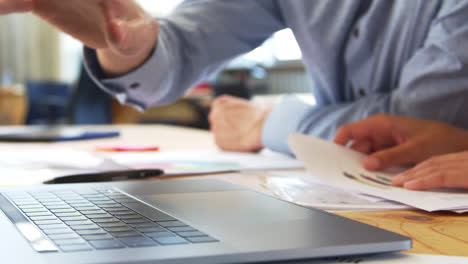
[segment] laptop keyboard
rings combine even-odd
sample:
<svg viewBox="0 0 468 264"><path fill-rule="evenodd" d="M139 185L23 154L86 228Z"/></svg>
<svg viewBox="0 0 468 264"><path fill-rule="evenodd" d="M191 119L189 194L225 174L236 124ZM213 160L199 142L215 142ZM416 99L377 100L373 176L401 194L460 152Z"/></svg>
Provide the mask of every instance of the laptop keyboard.
<svg viewBox="0 0 468 264"><path fill-rule="evenodd" d="M11 220L16 219L19 223L22 216L27 219L28 224L33 224L39 229L42 236L46 238L42 242L34 244L30 241L37 252L47 252L59 250L44 250L52 247L50 242L63 252L70 252L124 248L129 247L143 247L177 245L196 243L207 243L218 242L218 240L161 211L147 205L117 190L109 189L107 190L94 190L90 192L60 191L29 193L7 193L3 195L21 211L21 215L10 208L1 208ZM27 239L28 235L22 232Z"/></svg>

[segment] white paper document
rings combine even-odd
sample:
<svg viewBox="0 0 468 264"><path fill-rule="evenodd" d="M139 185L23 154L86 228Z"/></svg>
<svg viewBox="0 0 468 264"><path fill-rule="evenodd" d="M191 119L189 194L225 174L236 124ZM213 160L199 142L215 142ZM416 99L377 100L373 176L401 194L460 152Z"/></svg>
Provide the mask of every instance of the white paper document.
<svg viewBox="0 0 468 264"><path fill-rule="evenodd" d="M303 168L302 162L287 156L270 152L266 152L258 154L248 153L241 153L214 151L189 151L167 152L162 151L160 152L147 152L109 153L102 156L117 164L135 169L147 169L158 168L164 170L166 175L181 174L201 174L237 171L266 170Z"/></svg>
<svg viewBox="0 0 468 264"><path fill-rule="evenodd" d="M411 191L398 187L391 186L391 177L395 174L389 173L385 173L369 172L362 167L362 163L366 156L363 154L341 146L316 138L299 134L293 134L288 141L289 145L298 158L303 162L308 172L307 178L339 188L383 198L405 204L428 211L448 210L461 212L462 211L468 209L468 191L459 190L415 191Z"/></svg>
<svg viewBox="0 0 468 264"><path fill-rule="evenodd" d="M353 192L340 189L330 186L305 180L307 173L302 171L254 171L229 174L214 175L213 178L220 179L280 198L287 201L307 207L333 211L358 211L391 210L400 210L409 209L412 207L378 198L372 197Z"/></svg>
<svg viewBox="0 0 468 264"><path fill-rule="evenodd" d="M179 175L200 174L271 169L282 169L303 168L302 163L294 158L270 152L264 152L260 154L238 153L211 151L148 152L106 153L81 151L63 148L53 148L47 149L34 147L17 149L13 148L0 150L0 186L7 186L28 185L41 183L59 176L105 171L153 168L163 169L166 175Z"/></svg>

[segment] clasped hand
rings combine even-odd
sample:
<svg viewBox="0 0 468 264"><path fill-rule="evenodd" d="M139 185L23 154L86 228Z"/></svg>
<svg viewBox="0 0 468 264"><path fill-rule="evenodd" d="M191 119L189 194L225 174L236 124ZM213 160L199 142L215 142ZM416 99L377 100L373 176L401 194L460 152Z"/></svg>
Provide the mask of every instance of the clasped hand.
<svg viewBox="0 0 468 264"><path fill-rule="evenodd" d="M104 71L112 75L123 74L140 65L149 55L155 46L158 33L158 26L156 20L149 15L133 0L0 0L0 14L3 15L21 12L31 12L48 22L62 31L81 41L84 45L96 49ZM125 64L120 62L127 60Z"/></svg>

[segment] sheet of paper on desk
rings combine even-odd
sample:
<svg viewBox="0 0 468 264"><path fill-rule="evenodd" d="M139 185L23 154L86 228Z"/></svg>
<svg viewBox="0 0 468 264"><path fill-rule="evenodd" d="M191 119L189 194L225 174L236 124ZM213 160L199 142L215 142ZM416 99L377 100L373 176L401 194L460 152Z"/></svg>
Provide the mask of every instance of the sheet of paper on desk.
<svg viewBox="0 0 468 264"><path fill-rule="evenodd" d="M396 187L390 185L392 173L380 173L370 172L362 168L362 162L365 157L365 155L320 139L299 134L295 134L289 138L289 145L298 158L303 161L306 168L309 173L307 178L340 188L387 199L395 201L428 211L448 210L462 212L460 211L468 209L468 192L456 190L424 191L411 191Z"/></svg>
<svg viewBox="0 0 468 264"><path fill-rule="evenodd" d="M216 175L212 177L250 188L282 199L297 204L308 207L326 210L337 211L363 211L386 210L401 210L410 208L411 207L382 199L378 199L371 197L325 185L304 180L306 172L296 171L266 171L262 172L256 171L228 174Z"/></svg>
<svg viewBox="0 0 468 264"><path fill-rule="evenodd" d="M70 174L74 174L80 172L104 169L107 163L103 158L96 157L89 153L84 151L79 151L68 149L51 148L47 149L41 148L10 148L12 149L3 148L0 152L0 186L12 186L38 184L55 177ZM116 164L111 164L111 169L117 169Z"/></svg>
<svg viewBox="0 0 468 264"><path fill-rule="evenodd" d="M112 153L102 154L103 156L116 163L125 166L136 169L149 168L159 168L164 170L166 174L186 174L213 173L231 171L244 171L274 169L287 169L304 168L301 162L290 157L270 152L265 152L260 154L240 153L213 151L188 151L168 152L162 151L160 152L152 152Z"/></svg>
<svg viewBox="0 0 468 264"><path fill-rule="evenodd" d="M70 149L48 148L12 148L10 149L2 149L0 152L0 166L3 168L7 167L12 168L34 169L45 168L56 168L79 169L90 169L98 167L103 161L103 159L95 156L85 151L79 151Z"/></svg>
<svg viewBox="0 0 468 264"><path fill-rule="evenodd" d="M392 254L381 254L369 256L341 257L322 259L310 261L292 262L288 262L288 264L341 264L345 263L362 264L464 264L468 263L468 257L443 256L441 255L413 254L408 254L394 253Z"/></svg>

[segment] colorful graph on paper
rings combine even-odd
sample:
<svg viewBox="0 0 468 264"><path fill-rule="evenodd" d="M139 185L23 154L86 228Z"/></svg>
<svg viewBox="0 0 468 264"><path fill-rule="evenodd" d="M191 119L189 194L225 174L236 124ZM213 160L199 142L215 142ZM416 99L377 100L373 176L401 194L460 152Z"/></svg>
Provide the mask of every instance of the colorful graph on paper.
<svg viewBox="0 0 468 264"><path fill-rule="evenodd" d="M366 174L362 173L354 174L344 171L343 170L343 175L347 178L358 182L370 186L378 188L385 189L398 188L393 186L392 186L390 177L385 177L380 175L376 175L371 173Z"/></svg>

